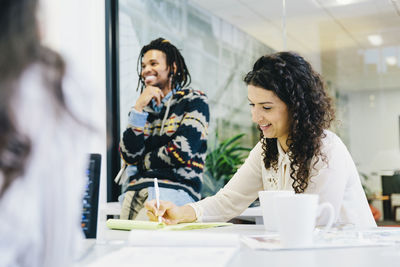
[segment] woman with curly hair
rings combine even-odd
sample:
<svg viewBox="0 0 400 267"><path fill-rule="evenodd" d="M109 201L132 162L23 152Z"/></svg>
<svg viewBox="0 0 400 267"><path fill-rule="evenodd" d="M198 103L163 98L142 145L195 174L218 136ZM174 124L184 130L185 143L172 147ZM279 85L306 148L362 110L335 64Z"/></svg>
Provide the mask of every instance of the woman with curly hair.
<svg viewBox="0 0 400 267"><path fill-rule="evenodd" d="M244 79L248 87L248 94L253 120L261 131L261 140L253 149L245 162L225 187L215 195L198 202L179 207L167 202L162 201L158 210L153 200L147 203L148 215L151 220L157 220L156 215L162 216L164 221L168 224L198 221L226 221L242 213L257 197L258 191L265 190L290 190L296 193L305 193L318 194L321 202L328 202L333 205L335 212L335 223L353 224L358 228L376 227L376 223L373 218L359 178L357 170L349 152L339 137L328 129L334 117L331 101L327 95L320 75L313 70L310 64L297 54L292 52L281 52L259 58ZM323 214L318 220L318 224L324 224L327 218Z"/></svg>

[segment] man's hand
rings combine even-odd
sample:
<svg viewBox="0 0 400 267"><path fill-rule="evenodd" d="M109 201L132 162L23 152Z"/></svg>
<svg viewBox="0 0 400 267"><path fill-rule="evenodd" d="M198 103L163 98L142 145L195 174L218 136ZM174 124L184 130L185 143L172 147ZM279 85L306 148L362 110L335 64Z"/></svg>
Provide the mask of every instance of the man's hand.
<svg viewBox="0 0 400 267"><path fill-rule="evenodd" d="M164 96L164 95L160 88L153 86L149 85L144 89L142 93L139 97L134 107L136 111L141 112L143 111L144 107L146 107L150 102L153 98L157 102L157 106L161 104L161 101Z"/></svg>

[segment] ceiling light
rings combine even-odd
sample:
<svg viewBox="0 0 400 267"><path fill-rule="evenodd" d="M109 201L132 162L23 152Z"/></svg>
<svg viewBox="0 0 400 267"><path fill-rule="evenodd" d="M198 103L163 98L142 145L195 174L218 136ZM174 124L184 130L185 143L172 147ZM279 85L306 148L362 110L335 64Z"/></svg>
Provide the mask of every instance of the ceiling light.
<svg viewBox="0 0 400 267"><path fill-rule="evenodd" d="M397 63L397 58L393 56L390 56L386 57L386 63L391 66L395 66Z"/></svg>
<svg viewBox="0 0 400 267"><path fill-rule="evenodd" d="M337 0L335 1L339 4L337 5L347 5L353 2L351 1L353 0Z"/></svg>
<svg viewBox="0 0 400 267"><path fill-rule="evenodd" d="M368 38L369 42L373 45L376 46L380 46L383 42L383 40L381 36L379 35L369 35Z"/></svg>

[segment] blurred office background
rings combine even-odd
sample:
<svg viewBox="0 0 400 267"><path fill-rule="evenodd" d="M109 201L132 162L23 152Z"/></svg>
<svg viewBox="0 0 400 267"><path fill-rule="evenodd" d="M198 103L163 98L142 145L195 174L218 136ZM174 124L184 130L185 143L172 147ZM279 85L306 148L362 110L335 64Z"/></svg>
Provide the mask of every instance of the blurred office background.
<svg viewBox="0 0 400 267"><path fill-rule="evenodd" d="M113 0L59 1L43 0L45 13L44 18L48 21L46 41L63 52L77 69L81 69L91 80L98 102L89 111L101 121L103 141L93 145L94 151L102 154L109 161L117 161L108 151L116 149L119 136L110 136L115 141L107 148L106 141L107 118L115 123L109 134L121 133L126 125L128 111L138 97L137 86L137 59L140 48L157 37L163 36L180 48L192 75L192 87L208 94L211 112L210 137L218 130L220 139L224 139L239 133L246 133L242 144L252 146L258 141L258 132L251 123L246 90L242 78L259 56L275 51L288 50L296 51L309 60L325 79L329 92L334 99L337 112L337 122L332 130L338 134L346 144L358 167L366 189L378 208L383 208L378 196L382 194L381 176L393 176L400 167L400 0L161 0ZM110 164L103 164L100 203L107 203L107 182L112 180L113 172L106 169ZM114 100L113 110L105 110L110 97ZM109 80L110 71L114 76L113 82ZM115 39L110 47L110 38ZM114 18L116 24L109 23ZM110 91L119 93L113 95Z"/></svg>

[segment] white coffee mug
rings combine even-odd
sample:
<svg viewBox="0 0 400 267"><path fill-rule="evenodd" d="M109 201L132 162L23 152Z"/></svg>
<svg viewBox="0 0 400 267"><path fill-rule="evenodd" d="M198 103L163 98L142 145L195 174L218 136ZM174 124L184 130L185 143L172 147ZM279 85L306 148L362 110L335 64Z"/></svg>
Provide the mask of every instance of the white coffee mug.
<svg viewBox="0 0 400 267"><path fill-rule="evenodd" d="M315 194L296 194L294 195L284 195L276 196L274 201L276 216L277 216L278 230L283 248L284 247L307 247L312 245L313 241L313 234L318 216L325 210L329 213L328 218L324 231L330 229L333 223L335 217L333 205L326 202L319 205L319 196Z"/></svg>
<svg viewBox="0 0 400 267"><path fill-rule="evenodd" d="M259 191L258 193L263 217L263 221L265 229L268 231L278 231L277 225L276 214L275 216L274 206L275 198L276 196L285 195L294 195L294 191L282 191L284 190L276 191L271 190L269 191Z"/></svg>

